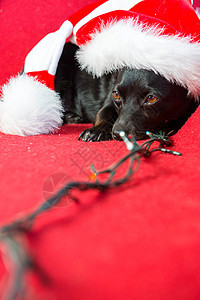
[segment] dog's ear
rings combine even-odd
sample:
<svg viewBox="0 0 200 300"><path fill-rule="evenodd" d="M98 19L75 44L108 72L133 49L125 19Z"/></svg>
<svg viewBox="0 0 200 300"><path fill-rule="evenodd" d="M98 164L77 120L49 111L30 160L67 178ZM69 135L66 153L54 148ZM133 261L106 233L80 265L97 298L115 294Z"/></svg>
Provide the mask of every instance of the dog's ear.
<svg viewBox="0 0 200 300"><path fill-rule="evenodd" d="M186 96L184 100L183 98L182 101L186 101L183 103L186 105L182 105L182 109L183 109L181 116L172 118L171 120L165 120L162 125L161 123L161 127L160 129L165 131L167 135L169 132L170 134L168 135L173 135L178 132L181 128L186 122L194 112L195 112L199 105L199 102L193 98L191 97Z"/></svg>

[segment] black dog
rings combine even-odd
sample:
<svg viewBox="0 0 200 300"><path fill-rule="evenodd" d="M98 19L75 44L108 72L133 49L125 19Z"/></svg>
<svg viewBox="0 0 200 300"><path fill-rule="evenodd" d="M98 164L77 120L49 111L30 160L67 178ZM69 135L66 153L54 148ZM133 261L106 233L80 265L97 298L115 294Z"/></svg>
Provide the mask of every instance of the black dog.
<svg viewBox="0 0 200 300"><path fill-rule="evenodd" d="M66 113L64 123L93 123L94 126L82 132L78 139L85 141L102 141L112 139L120 139L118 131L123 130L128 134L132 134L138 140L147 138L146 131L155 132L161 130L168 134L173 134L177 132L197 107L195 100L187 95L188 91L182 87L168 81L164 78L152 71L131 69L125 68L111 74L107 74L100 78L94 78L85 71L80 70L75 58L75 54L78 47L68 42L64 49L60 60L55 78L55 89L61 96Z"/></svg>

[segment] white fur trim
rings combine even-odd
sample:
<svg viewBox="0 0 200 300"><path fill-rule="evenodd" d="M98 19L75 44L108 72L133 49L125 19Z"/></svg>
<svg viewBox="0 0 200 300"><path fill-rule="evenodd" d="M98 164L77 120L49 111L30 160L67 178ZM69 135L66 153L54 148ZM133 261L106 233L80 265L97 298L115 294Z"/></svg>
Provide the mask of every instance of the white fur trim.
<svg viewBox="0 0 200 300"><path fill-rule="evenodd" d="M63 110L60 97L55 92L36 80L36 78L25 75L14 77L7 84L3 86L2 91L3 94L0 103L0 131L10 134L24 136L30 135L45 134L55 131L62 123L62 112Z"/></svg>
<svg viewBox="0 0 200 300"><path fill-rule="evenodd" d="M185 37L164 35L164 28L154 27L148 27L144 24L139 23L138 20L134 20L129 18L103 25L100 32L98 31L92 34L92 40L85 45L81 47L77 53L77 57L82 69L86 69L90 73L98 77L106 73L125 67L140 69L140 68L151 70L163 76L168 80L176 83L188 89L189 93L198 99L200 94L200 43L192 43L192 39Z"/></svg>

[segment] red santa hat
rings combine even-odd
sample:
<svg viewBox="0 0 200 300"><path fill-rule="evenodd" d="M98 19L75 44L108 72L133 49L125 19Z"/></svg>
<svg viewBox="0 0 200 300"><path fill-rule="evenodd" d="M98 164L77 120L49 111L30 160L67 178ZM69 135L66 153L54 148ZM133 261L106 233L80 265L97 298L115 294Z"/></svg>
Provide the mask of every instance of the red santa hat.
<svg viewBox="0 0 200 300"><path fill-rule="evenodd" d="M101 76L105 73L111 72L124 67L152 70L161 75L171 82L175 82L188 90L188 94L192 96L198 101L200 94L200 22L189 0L101 0L84 8L70 17L57 31L49 34L36 45L26 57L24 69L25 75L14 78L3 88L0 112L0 130L6 133L25 135L33 134L48 133L60 126L62 117L62 108L60 98L54 91L54 78L64 45L69 39L80 47L77 53L77 58L81 67L96 76ZM24 113L17 116L16 108L19 104ZM11 114L11 106L15 107L14 113ZM16 100L16 88L19 95ZM26 114L29 120L24 120ZM31 113L34 109L33 118Z"/></svg>

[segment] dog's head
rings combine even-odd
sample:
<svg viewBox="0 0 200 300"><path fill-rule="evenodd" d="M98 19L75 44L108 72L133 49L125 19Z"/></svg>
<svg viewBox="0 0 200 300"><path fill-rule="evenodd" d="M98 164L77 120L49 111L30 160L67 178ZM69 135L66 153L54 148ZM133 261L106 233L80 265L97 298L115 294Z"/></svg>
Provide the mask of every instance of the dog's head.
<svg viewBox="0 0 200 300"><path fill-rule="evenodd" d="M146 131L149 131L154 133L160 130L164 131L167 134L173 130L173 134L178 131L195 109L197 106L194 99L188 96L188 91L184 88L173 83L171 83L163 77L151 71L146 70L122 69L118 74L112 95L114 104L118 114L118 117L113 127L112 134L114 139L119 139L119 131L123 130L128 134L132 134L138 140L147 138Z"/></svg>

